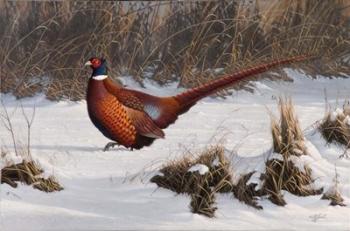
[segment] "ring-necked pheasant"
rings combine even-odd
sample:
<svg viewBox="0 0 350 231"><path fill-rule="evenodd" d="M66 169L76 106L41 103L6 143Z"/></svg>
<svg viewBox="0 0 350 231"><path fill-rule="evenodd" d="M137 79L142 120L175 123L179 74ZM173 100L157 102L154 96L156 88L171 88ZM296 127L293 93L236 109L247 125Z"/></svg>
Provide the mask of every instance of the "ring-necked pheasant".
<svg viewBox="0 0 350 231"><path fill-rule="evenodd" d="M307 56L297 56L260 65L247 69L242 70L231 75L226 76L189 90L177 95L169 97L158 97L141 92L124 88L107 76L106 60L98 58L91 58L85 65L91 66L93 72L88 84L87 95L87 103L89 116L94 125L108 138L116 142L110 142L105 146L104 151L117 144L133 149L141 149L142 147L151 145L155 139L165 137L163 129L174 123L178 116L186 112L201 99L238 82L250 76L265 72L274 67L281 65L304 60Z"/></svg>

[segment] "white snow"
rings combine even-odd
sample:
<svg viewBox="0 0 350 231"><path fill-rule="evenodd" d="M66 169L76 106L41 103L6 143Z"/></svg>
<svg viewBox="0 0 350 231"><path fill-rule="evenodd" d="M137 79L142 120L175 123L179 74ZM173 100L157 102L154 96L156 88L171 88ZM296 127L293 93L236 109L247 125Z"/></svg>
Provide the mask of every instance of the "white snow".
<svg viewBox="0 0 350 231"><path fill-rule="evenodd" d="M343 109L339 108L336 108L336 110L331 112L330 120L333 122L337 120L338 117L344 116Z"/></svg>
<svg viewBox="0 0 350 231"><path fill-rule="evenodd" d="M3 156L1 156L0 161L0 169L4 168L3 167L12 165L20 163L23 161L23 157L19 155L16 155L15 152L8 152Z"/></svg>
<svg viewBox="0 0 350 231"><path fill-rule="evenodd" d="M209 145L223 142L232 164L234 180L251 171L257 171L249 181L259 183L259 175L264 172L264 162L277 154L272 154L269 111L277 115L277 97L282 96L291 96L296 106L296 111L306 135L306 144L309 155L300 157L300 167L307 164L312 168L316 186L328 190L334 185L335 165L337 166L339 189L345 204L350 205L350 160L337 158L344 152L342 147L335 145L327 145L315 127L315 121L323 119L325 107L324 89L326 89L328 102L337 107L350 96L350 79L327 79L320 77L315 80L310 79L299 73L290 69L285 69L295 82L274 82L267 80L255 82L256 90L254 94L243 91L233 91L233 95L224 100L220 99L208 98L200 102L187 113L180 117L176 123L165 130L166 138L156 141L152 146L136 151L129 151L123 148L118 148L104 153L102 149L108 140L102 136L89 120L85 102L50 102L42 95L21 100L25 110L30 113L34 103L37 107L32 132L32 155L45 170L45 174L54 174L64 187L63 191L48 194L34 189L30 186L22 185L15 189L5 184L1 184L1 198L0 207L1 213L0 230L118 230L122 229L175 230L282 230L342 230L350 228L349 207L329 206L329 201L320 199L322 195L306 197L298 197L287 192L283 192L287 205L283 207L276 206L266 199L258 200L264 209L259 211L244 204L233 198L231 194L217 194L217 205L216 217L211 219L190 212L189 206L190 198L185 195L177 195L171 191L159 188L148 180L168 161L182 156L190 150L194 153ZM12 118L18 138L25 144L26 139L25 122L19 110L15 110L19 103L12 95L0 95L9 112L14 112ZM148 81L144 91L159 95L171 95L182 90L176 88L176 83L162 88ZM6 130L0 127L0 141L4 149L13 152L10 136ZM142 89L129 78L121 78L130 88Z"/></svg>
<svg viewBox="0 0 350 231"><path fill-rule="evenodd" d="M338 116L343 116L344 114L343 113L343 109L339 108L335 108L337 109L335 111Z"/></svg>
<svg viewBox="0 0 350 231"><path fill-rule="evenodd" d="M207 166L203 164L196 164L192 166L188 169L188 172L197 172L201 175L205 175L208 171L209 173L209 169L208 166Z"/></svg>
<svg viewBox="0 0 350 231"><path fill-rule="evenodd" d="M344 118L343 124L344 123L349 126L350 126L350 119L349 115L345 115L347 116Z"/></svg>
<svg viewBox="0 0 350 231"><path fill-rule="evenodd" d="M218 157L217 157L213 160L212 165L215 167L220 166L220 161Z"/></svg>
<svg viewBox="0 0 350 231"><path fill-rule="evenodd" d="M338 112L335 111L331 112L330 121L335 122L337 119L338 114L336 113Z"/></svg>

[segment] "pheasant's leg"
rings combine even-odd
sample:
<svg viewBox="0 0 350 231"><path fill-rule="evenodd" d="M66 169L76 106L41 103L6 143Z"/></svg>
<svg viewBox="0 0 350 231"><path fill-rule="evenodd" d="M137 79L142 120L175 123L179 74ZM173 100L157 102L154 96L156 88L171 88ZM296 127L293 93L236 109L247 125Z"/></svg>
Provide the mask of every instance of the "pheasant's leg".
<svg viewBox="0 0 350 231"><path fill-rule="evenodd" d="M107 143L103 150L103 151L107 151L111 148L112 148L117 145L119 146L119 144L115 142L110 142L108 143Z"/></svg>

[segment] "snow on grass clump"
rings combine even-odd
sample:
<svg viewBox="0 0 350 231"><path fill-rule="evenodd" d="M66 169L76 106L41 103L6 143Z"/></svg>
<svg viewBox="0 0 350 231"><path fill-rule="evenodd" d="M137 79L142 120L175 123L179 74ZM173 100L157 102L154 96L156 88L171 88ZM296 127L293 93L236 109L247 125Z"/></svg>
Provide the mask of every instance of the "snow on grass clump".
<svg viewBox="0 0 350 231"><path fill-rule="evenodd" d="M234 184L232 179L233 177L231 169L232 169L231 163L226 159L224 147L219 146L215 146L205 150L196 158L191 158L185 155L185 156L178 160L169 162L158 171L162 174L158 174L151 179L151 182L155 183L160 187L166 188L178 193L183 193L190 194L191 200L190 204L192 212L204 215L209 217L213 217L214 213L217 208L213 206L215 203L215 193L230 193L239 200L244 203L258 209L262 209L262 207L257 204L256 198L256 194L254 190L256 184L246 184L254 172L250 172L239 177L238 181Z"/></svg>
<svg viewBox="0 0 350 231"><path fill-rule="evenodd" d="M151 182L155 183L160 187L166 188L178 193L183 193L190 194L191 198L191 202L190 204L192 212L204 215L209 217L213 217L216 209L217 208L213 206L215 202L215 192L222 191L230 191L232 187L231 176L228 170L228 163L224 155L224 148L216 146L207 150L194 159L188 156L185 156L178 160L170 162L160 169L160 173L152 178ZM219 164L215 167L213 163L215 159L219 159Z"/></svg>
<svg viewBox="0 0 350 231"><path fill-rule="evenodd" d="M350 107L349 102L345 102L342 109L338 107L336 110L332 111L328 109L322 121L319 126L319 129L323 137L328 144L332 143L344 146L348 149L350 142Z"/></svg>
<svg viewBox="0 0 350 231"><path fill-rule="evenodd" d="M46 192L50 192L59 191L63 189L63 188L53 176L46 178L42 177L43 171L41 167L36 162L32 161L27 161L23 160L22 162L16 164L8 165L4 166L1 170L1 184L5 183L15 188L18 186L18 182L25 183L23 184L32 185L36 189Z"/></svg>
<svg viewBox="0 0 350 231"><path fill-rule="evenodd" d="M17 156L13 153L7 152L3 150L1 150L0 157L0 169L2 169L7 166L21 163L23 160L24 159L20 156Z"/></svg>
<svg viewBox="0 0 350 231"><path fill-rule="evenodd" d="M209 170L208 166L201 164L197 164L192 166L191 167L188 171L189 172L197 172L201 175L204 175L209 172Z"/></svg>
<svg viewBox="0 0 350 231"><path fill-rule="evenodd" d="M342 206L346 206L343 202L344 200L341 195L340 191L339 190L335 185L334 187L330 187L323 195L321 199L330 200L330 205L335 206L337 205Z"/></svg>
<svg viewBox="0 0 350 231"><path fill-rule="evenodd" d="M274 117L271 123L271 129L273 141L273 150L274 154L266 161L266 171L260 176L263 182L259 195L268 195L268 198L274 203L278 205L284 206L286 203L281 192L283 190L299 196L305 196L314 195L322 193L323 189L313 189L309 186L313 185L314 180L311 173L312 172L311 168L303 163L302 162L300 157L304 155L308 155L307 149L305 145L305 139L296 116L295 115L293 104L291 100L279 100L280 119L278 122Z"/></svg>
<svg viewBox="0 0 350 231"><path fill-rule="evenodd" d="M335 206L337 205L342 206L346 206L343 202L344 200L341 195L339 188L339 183L338 174L336 168L335 169L335 176L333 180L333 184L323 195L321 199L330 200L330 205Z"/></svg>

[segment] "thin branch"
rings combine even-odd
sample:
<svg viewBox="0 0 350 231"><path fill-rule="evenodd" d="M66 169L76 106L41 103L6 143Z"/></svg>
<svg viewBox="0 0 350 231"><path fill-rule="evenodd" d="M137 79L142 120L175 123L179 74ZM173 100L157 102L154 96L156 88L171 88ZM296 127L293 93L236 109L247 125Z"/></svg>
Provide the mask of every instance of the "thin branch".
<svg viewBox="0 0 350 231"><path fill-rule="evenodd" d="M18 156L17 145L15 137L15 133L13 128L11 119L7 109L3 101L4 100L1 100L1 104L5 114L1 114L1 121L6 129L7 130L8 130L11 135L12 140L14 149L15 151L16 156Z"/></svg>
<svg viewBox="0 0 350 231"><path fill-rule="evenodd" d="M36 109L36 108L35 104L34 104L31 117L29 118L27 114L25 113L24 108L22 102L21 104L21 108L22 114L25 119L27 126L27 151L28 155L30 155L30 151L31 137L31 127L33 123L35 115Z"/></svg>

